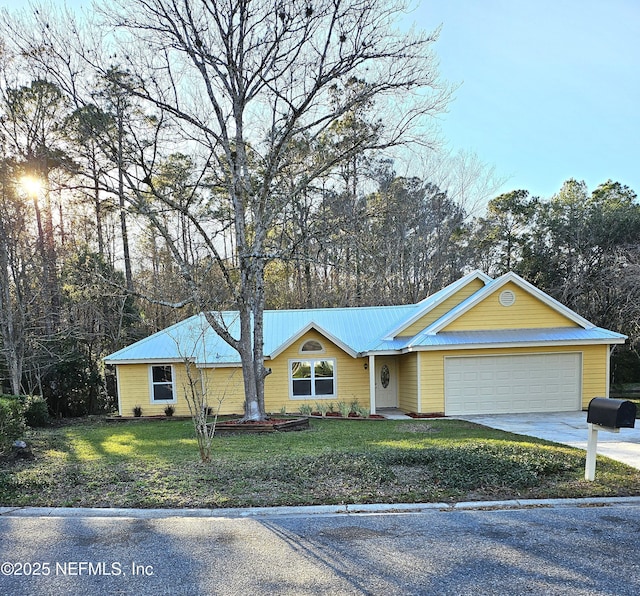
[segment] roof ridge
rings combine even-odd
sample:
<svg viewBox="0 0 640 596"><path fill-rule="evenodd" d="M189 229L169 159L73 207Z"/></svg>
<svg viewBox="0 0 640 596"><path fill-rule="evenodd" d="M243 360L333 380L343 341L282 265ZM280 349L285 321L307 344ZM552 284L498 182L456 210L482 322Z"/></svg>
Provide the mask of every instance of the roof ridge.
<svg viewBox="0 0 640 596"><path fill-rule="evenodd" d="M383 305L355 306L331 307L305 308L275 309L265 309L264 313L286 313L317 312L332 311L330 312L342 311L365 310L393 309L396 308L411 308L417 306L416 302L408 304ZM227 311L230 312L238 312L236 311Z"/></svg>

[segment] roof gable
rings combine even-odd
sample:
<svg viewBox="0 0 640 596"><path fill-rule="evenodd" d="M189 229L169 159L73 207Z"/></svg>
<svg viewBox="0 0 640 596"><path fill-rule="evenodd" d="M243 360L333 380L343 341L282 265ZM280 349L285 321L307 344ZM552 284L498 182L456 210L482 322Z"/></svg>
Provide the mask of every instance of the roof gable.
<svg viewBox="0 0 640 596"><path fill-rule="evenodd" d="M579 327L590 330L594 325L573 311L534 286L513 272L510 272L493 281L443 316L425 331L430 334L435 334L441 331L466 331L488 329ZM505 290L513 295L515 302L508 306L503 306L500 300L501 293Z"/></svg>
<svg viewBox="0 0 640 596"><path fill-rule="evenodd" d="M274 359L311 330L314 330L354 358L358 356L358 352L339 338L324 329L313 320L307 324L274 349L267 355L272 359Z"/></svg>
<svg viewBox="0 0 640 596"><path fill-rule="evenodd" d="M414 336L443 315L442 309L445 313L494 280L481 271L476 270L416 304L415 310L407 317L401 321L385 335L384 340L392 340L401 336Z"/></svg>

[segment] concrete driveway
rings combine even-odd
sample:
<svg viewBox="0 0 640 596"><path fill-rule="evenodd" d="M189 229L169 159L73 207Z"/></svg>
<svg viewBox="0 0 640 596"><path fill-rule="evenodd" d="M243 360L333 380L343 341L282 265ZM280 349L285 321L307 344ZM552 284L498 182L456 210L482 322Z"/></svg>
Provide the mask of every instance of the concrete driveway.
<svg viewBox="0 0 640 596"><path fill-rule="evenodd" d="M458 418L513 433L541 438L547 440L568 445L586 450L588 437L587 412L563 412L561 413L502 414L490 415L475 415L463 416ZM603 431L598 431L598 444L597 453L640 469L640 421L636 421L636 427L632 429L621 429L619 433L614 433Z"/></svg>

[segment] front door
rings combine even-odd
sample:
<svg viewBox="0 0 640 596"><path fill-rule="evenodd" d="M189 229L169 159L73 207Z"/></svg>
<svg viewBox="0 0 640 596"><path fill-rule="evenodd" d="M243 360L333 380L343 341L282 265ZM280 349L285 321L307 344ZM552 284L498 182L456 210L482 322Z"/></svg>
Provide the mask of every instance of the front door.
<svg viewBox="0 0 640 596"><path fill-rule="evenodd" d="M398 408L398 393L397 370L396 362L394 358L377 356L375 359L376 367L376 409L381 408Z"/></svg>

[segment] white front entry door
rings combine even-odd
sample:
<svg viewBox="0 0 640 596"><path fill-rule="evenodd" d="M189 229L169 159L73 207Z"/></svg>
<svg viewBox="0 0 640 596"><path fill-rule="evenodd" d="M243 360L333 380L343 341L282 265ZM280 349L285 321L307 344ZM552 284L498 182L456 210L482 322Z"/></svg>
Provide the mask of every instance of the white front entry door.
<svg viewBox="0 0 640 596"><path fill-rule="evenodd" d="M375 380L376 409L381 408L398 408L398 391L397 368L395 359L391 358L376 356L375 361L376 365Z"/></svg>

